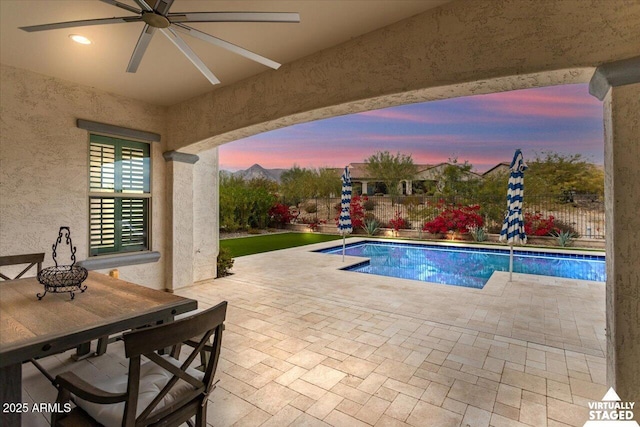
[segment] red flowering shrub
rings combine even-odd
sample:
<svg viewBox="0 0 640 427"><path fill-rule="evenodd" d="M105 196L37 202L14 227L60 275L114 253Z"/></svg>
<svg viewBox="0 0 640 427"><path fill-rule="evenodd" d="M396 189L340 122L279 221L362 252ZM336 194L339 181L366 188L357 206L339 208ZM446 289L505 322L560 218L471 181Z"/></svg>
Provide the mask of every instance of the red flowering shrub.
<svg viewBox="0 0 640 427"><path fill-rule="evenodd" d="M290 222L293 218L288 206L281 203L276 203L271 207L269 211L269 215L270 221L273 226L277 226L281 227Z"/></svg>
<svg viewBox="0 0 640 427"><path fill-rule="evenodd" d="M524 212L524 222L525 234L533 236L553 236L558 230L555 224L555 218L551 215L545 218L539 213Z"/></svg>
<svg viewBox="0 0 640 427"><path fill-rule="evenodd" d="M483 224L483 217L478 213L480 209L479 205L468 206L454 205L447 205L438 216L431 221L426 222L423 226L422 230L433 234L446 233L451 231L461 233L468 233L470 228L475 227L481 227Z"/></svg>
<svg viewBox="0 0 640 427"><path fill-rule="evenodd" d="M364 202L368 200L367 196L362 197L359 195L354 195L351 200L350 209L350 215L352 224L352 228L355 230L360 228L364 226L364 219L365 215ZM338 224L340 213L340 206L339 203L336 207L337 213L335 219L336 227Z"/></svg>
<svg viewBox="0 0 640 427"><path fill-rule="evenodd" d="M409 224L407 220L401 217L399 211L396 211L394 218L389 221L389 226L396 232L401 229L405 229L409 228Z"/></svg>

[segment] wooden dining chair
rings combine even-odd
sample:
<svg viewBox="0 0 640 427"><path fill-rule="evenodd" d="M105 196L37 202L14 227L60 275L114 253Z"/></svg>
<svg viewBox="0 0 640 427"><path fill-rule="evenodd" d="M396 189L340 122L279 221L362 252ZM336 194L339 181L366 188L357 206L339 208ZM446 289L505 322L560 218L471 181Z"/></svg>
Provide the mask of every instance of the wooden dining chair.
<svg viewBox="0 0 640 427"><path fill-rule="evenodd" d="M35 253L31 254L2 256L0 258L0 267L5 266L9 266L27 264L29 265L21 271L18 275L13 278L9 277L4 274L0 273L0 279L5 280L15 280L21 278L28 270L37 265L37 269L36 273L39 273L42 269L42 265L44 258L45 253Z"/></svg>
<svg viewBox="0 0 640 427"><path fill-rule="evenodd" d="M126 356L129 360L128 374L99 382L88 383L72 372L66 372L56 377L55 384L58 388L57 402L62 407L72 399L77 406L69 413L52 413L51 426L121 426L126 427L155 425L177 426L186 422L191 424L191 418L195 416L195 426L206 427L207 397L214 387L213 381L219 358L227 304L225 300L216 306L182 320L125 333L123 337ZM194 348L183 361L167 355L157 354L160 350L182 344ZM209 353L203 372L191 366L202 350ZM142 363L142 356L149 360Z"/></svg>

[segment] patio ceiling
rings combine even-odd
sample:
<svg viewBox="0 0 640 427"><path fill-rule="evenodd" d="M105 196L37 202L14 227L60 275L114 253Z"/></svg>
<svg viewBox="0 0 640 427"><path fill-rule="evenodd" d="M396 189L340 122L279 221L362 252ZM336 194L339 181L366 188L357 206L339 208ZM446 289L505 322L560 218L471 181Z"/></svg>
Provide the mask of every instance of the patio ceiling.
<svg viewBox="0 0 640 427"><path fill-rule="evenodd" d="M3 64L25 69L159 105L172 105L263 72L273 72L264 66L197 39L184 35L186 41L221 81L220 85L212 86L188 60L164 37L154 37L136 74L124 72L143 26L137 23L94 26L29 33L19 30L18 27L56 22L130 15L126 11L96 0L41 1L1 0L0 5L0 59ZM301 24L227 23L199 23L193 27L241 46L281 63L285 64L448 2L450 0L356 0L254 1L176 0L171 12L210 11L261 11L300 12ZM93 44L85 46L74 43L68 38L69 34L80 34L92 40ZM132 0L120 1L135 6Z"/></svg>

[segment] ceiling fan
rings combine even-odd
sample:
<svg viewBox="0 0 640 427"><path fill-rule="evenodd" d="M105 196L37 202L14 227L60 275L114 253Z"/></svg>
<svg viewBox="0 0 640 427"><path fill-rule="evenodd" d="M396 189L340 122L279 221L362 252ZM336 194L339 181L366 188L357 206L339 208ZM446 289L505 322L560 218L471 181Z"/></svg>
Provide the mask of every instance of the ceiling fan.
<svg viewBox="0 0 640 427"><path fill-rule="evenodd" d="M158 30L172 42L198 69L213 85L221 83L177 32L186 34L223 48L274 69L278 69L281 64L236 45L188 26L186 23L205 22L260 22L283 23L300 23L299 13L279 12L183 12L173 13L169 12L174 0L134 0L140 9L115 0L99 0L106 3L139 15L108 18L84 20L20 27L23 31L32 32L86 26L122 23L145 23L144 27L136 45L126 70L130 73L135 73L154 34Z"/></svg>

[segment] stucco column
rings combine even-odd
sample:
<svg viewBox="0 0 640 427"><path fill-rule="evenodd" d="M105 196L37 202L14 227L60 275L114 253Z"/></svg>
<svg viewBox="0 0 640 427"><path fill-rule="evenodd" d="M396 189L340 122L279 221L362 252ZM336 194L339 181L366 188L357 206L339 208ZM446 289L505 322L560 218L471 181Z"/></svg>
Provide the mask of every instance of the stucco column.
<svg viewBox="0 0 640 427"><path fill-rule="evenodd" d="M362 195L368 195L368 189L367 187L368 181L364 181L363 179L362 184Z"/></svg>
<svg viewBox="0 0 640 427"><path fill-rule="evenodd" d="M172 291L193 284L194 256L194 193L193 189L194 179L194 164L199 160L199 156L173 151L162 153L167 163L166 172L167 200L167 246L165 250L166 262L166 270L165 289Z"/></svg>
<svg viewBox="0 0 640 427"><path fill-rule="evenodd" d="M217 257L219 250L219 213L218 148L197 153L200 160L194 165L193 205L194 209L194 225L193 229L194 243L194 257L193 282L215 278L217 274Z"/></svg>
<svg viewBox="0 0 640 427"><path fill-rule="evenodd" d="M614 388L622 400L640 402L640 196L638 185L640 178L640 67L637 62L628 64L614 63L599 67L591 83L590 92L604 101L605 157L605 193L607 269L606 298L607 352L607 383Z"/></svg>

